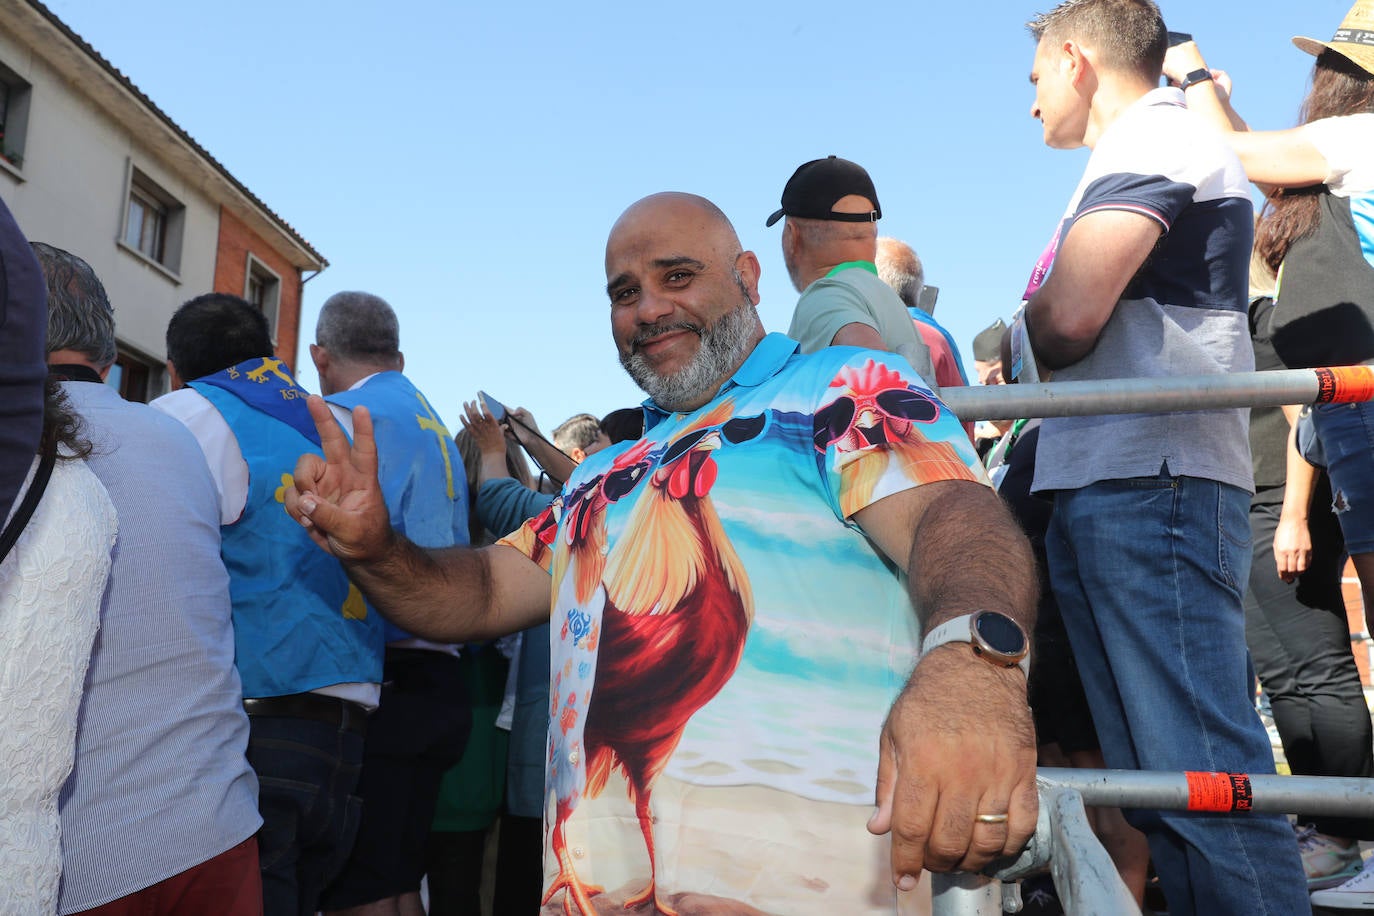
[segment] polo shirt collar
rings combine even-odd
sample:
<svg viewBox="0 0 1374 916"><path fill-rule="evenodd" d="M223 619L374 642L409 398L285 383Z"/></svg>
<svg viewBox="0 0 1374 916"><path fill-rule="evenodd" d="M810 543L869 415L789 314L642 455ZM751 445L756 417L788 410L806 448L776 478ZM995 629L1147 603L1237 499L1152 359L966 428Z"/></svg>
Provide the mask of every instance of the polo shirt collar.
<svg viewBox="0 0 1374 916"><path fill-rule="evenodd" d="M866 270L876 276L879 274L876 266L873 262L858 260L854 261L844 262L837 265L826 274L827 278L832 277L843 271L851 269L861 269Z"/></svg>
<svg viewBox="0 0 1374 916"><path fill-rule="evenodd" d="M712 399L712 403L724 396L734 387L757 387L776 375L799 349L799 343L783 334L774 332L766 335L755 347L746 359ZM648 398L643 403L646 432L674 413L664 410Z"/></svg>
<svg viewBox="0 0 1374 916"><path fill-rule="evenodd" d="M1150 90L1131 107L1145 107L1168 104L1186 108L1185 94L1178 87L1162 86Z"/></svg>

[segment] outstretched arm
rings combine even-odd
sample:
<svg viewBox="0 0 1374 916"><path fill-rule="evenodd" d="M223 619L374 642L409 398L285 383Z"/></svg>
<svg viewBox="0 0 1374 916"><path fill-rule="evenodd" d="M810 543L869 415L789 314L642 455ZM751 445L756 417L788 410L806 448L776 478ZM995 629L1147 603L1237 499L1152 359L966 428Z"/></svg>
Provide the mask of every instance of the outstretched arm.
<svg viewBox="0 0 1374 916"><path fill-rule="evenodd" d="M969 645L947 643L924 656L890 712L881 737L876 812L868 827L875 834L892 833L892 877L903 890L914 887L922 868L938 871L979 869L995 858L1017 852L1035 831L1038 803L1035 783L1036 741L1026 694L1026 678L1018 668L1001 669L976 656ZM953 617L980 610L996 610L1014 618L1030 634L1037 601L1037 579L1029 544L1006 508L990 488L967 480L930 483L886 497L856 513L854 519L882 551L908 570L912 600L922 617L924 633ZM1004 823L976 822L978 814L1008 814Z"/></svg>
<svg viewBox="0 0 1374 916"><path fill-rule="evenodd" d="M1191 85L1184 93L1189 109L1205 117L1221 131L1240 159L1250 180L1265 190L1274 187L1303 187L1324 182L1329 174L1328 163L1320 151L1308 139L1302 127L1276 131L1252 131L1231 105L1231 80L1224 70L1210 70L1214 78ZM1189 72L1209 68L1198 46L1191 41L1170 48L1166 54L1164 72L1173 84L1180 84Z"/></svg>
<svg viewBox="0 0 1374 916"><path fill-rule="evenodd" d="M478 483L511 476L506 465L507 443L505 434L499 424L483 406L475 402L464 402L460 423L472 436L479 450L480 460L478 471Z"/></svg>
<svg viewBox="0 0 1374 916"><path fill-rule="evenodd" d="M307 453L297 463L293 486L285 495L286 510L300 523L319 546L340 559L349 576L379 611L403 628L426 638L455 642L490 638L521 630L548 619L551 586L547 575L533 562L510 547L421 549L392 529L377 477L377 456L370 413L362 406L354 411L354 442L350 444L322 399L312 395L307 404L320 435L324 457Z"/></svg>
<svg viewBox="0 0 1374 916"><path fill-rule="evenodd" d="M509 410L509 432L543 470L561 486L569 479L576 467L576 462L541 435L532 415L522 407Z"/></svg>

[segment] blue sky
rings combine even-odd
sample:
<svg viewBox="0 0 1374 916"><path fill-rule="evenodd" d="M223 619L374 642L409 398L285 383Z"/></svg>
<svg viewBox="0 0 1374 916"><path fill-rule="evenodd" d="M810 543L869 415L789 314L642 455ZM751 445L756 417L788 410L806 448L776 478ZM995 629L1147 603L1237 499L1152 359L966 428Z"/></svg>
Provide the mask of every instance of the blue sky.
<svg viewBox="0 0 1374 916"><path fill-rule="evenodd" d="M333 265L305 286L301 361L321 302L339 289L365 289L388 298L400 315L407 370L455 430L460 402L480 388L511 405L528 406L546 430L583 409L599 415L642 398L618 365L610 338L603 263L605 234L620 211L641 196L668 188L704 194L722 207L763 264L761 316L769 330L785 331L796 299L782 264L779 227L763 228L790 173L803 161L833 153L864 164L875 180L884 214L880 230L913 243L941 294L936 314L968 353L972 335L1013 308L1086 162L1086 152L1048 151L1029 112L1032 45L1022 23L1051 4L876 2L852 6L803 0L759 3L389 3L241 0L230 7L148 0L49 0L49 6L324 254ZM1349 6L1348 0L1164 1L1169 28L1194 33L1211 64L1235 75L1237 108L1257 128L1292 126L1313 60L1288 43L1295 33L1328 39Z"/></svg>

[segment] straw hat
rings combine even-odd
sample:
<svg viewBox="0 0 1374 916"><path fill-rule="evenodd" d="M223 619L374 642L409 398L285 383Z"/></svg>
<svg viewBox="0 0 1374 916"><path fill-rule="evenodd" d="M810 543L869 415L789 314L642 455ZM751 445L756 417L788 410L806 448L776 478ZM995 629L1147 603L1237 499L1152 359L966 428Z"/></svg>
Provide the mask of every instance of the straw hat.
<svg viewBox="0 0 1374 916"><path fill-rule="evenodd" d="M1342 55L1370 74L1374 76L1374 0L1359 0L1346 15L1330 42L1324 42L1304 37L1295 37L1291 40L1300 50L1313 55L1320 55L1323 50L1329 49Z"/></svg>

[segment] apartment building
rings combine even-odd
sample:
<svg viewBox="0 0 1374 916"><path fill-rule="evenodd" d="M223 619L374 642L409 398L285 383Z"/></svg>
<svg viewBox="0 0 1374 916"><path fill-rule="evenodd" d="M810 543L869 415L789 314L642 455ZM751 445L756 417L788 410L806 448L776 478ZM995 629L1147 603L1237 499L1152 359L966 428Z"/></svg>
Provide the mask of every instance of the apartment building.
<svg viewBox="0 0 1374 916"><path fill-rule="evenodd" d="M243 296L263 309L272 325L278 357L296 368L302 284L327 266L325 258L90 45L36 0L0 0L0 194L29 238L69 250L89 262L103 281L116 311L120 358L110 380L128 399L148 400L166 391L164 332L171 313L185 300L211 290Z"/></svg>

